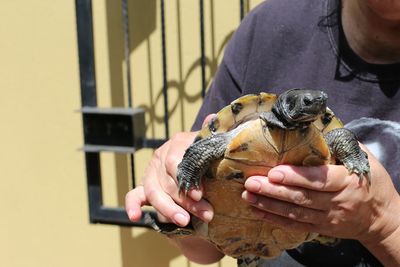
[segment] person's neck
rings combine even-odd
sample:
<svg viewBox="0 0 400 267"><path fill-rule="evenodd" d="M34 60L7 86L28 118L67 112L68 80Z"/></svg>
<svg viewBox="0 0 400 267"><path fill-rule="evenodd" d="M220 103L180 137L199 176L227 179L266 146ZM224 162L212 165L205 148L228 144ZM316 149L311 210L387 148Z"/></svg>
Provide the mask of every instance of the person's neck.
<svg viewBox="0 0 400 267"><path fill-rule="evenodd" d="M342 0L342 23L345 36L350 46L355 53L368 63L379 64L388 64L400 62L400 18L385 18L370 6L368 5L367 0Z"/></svg>

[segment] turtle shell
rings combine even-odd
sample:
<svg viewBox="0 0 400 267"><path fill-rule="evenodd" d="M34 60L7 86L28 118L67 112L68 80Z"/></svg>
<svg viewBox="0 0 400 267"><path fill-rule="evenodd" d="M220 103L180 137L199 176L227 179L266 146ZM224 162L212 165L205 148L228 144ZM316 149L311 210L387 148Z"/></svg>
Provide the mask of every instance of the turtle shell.
<svg viewBox="0 0 400 267"><path fill-rule="evenodd" d="M195 230L216 245L224 254L236 257L244 255L254 255L266 258L272 258L280 255L283 250L294 248L304 242L315 238L316 234L302 232L290 231L268 223L257 218L252 211L251 206L241 199L245 181L249 176L258 175L267 175L270 169L280 164L305 165L320 165L332 163L329 148L324 139L323 135L333 129L344 127L341 122L329 108L311 126L301 130L286 130L275 127L263 127L265 122L259 118L259 114L264 111L270 111L277 98L275 94L262 93L258 95L247 95L239 98L221 110L212 121L199 132L198 140L219 132L227 132L245 123L246 125L229 143L223 158L212 162L209 170L203 180L204 196L213 206L215 214L213 220L207 224L200 221L194 223Z"/></svg>

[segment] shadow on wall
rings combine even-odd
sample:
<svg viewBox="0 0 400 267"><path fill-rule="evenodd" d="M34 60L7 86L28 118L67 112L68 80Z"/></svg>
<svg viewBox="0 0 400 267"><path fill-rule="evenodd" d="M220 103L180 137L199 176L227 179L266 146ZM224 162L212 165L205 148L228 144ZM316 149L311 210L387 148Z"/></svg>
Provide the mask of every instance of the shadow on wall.
<svg viewBox="0 0 400 267"><path fill-rule="evenodd" d="M159 1L153 0L128 0L129 9L130 43L130 54L139 46L144 43L147 51L148 74L149 78L147 90L151 91L146 105L142 105L147 115L146 128L149 128L148 135L154 134L154 125L163 123L164 114L156 114L156 107L163 104L162 88L153 88L152 77L162 76L162 73L152 73L152 51L149 47L155 47L161 50L161 44L151 44L150 35L155 32L160 18L159 9ZM120 227L120 233L122 261L124 267L139 266L147 266L168 267L171 260L180 255L177 249L170 245L165 238L154 232L148 231L137 237L133 237L131 229ZM120 1L106 1L109 56L110 71L111 101L112 106L123 107L127 96L124 91L124 72L123 68L124 58L124 37L122 23L122 9ZM181 128L185 130L183 108L179 108L182 103L192 103L201 100L201 84L197 93L193 95L187 92L186 84L191 75L200 75L201 62L200 55L189 67L183 68L182 63L182 51L178 51L179 72L183 74L177 79L171 79L167 80L168 91L177 90L178 96L174 103L169 104L169 116L179 111L181 119ZM205 59L207 71L206 84L210 82L217 69L219 59L225 46L232 34L228 34L220 45L215 46L214 1L210 0L210 9L204 12L210 12L211 26L211 37L208 44L211 48L211 55ZM116 154L115 158L118 205L123 206L125 194L129 189L129 160L127 155ZM182 13L180 4L182 0L175 0L177 17L165 19L175 20L177 27L178 47L183 39L181 28L182 23L180 14ZM157 253L157 257L152 257L153 253Z"/></svg>
<svg viewBox="0 0 400 267"><path fill-rule="evenodd" d="M139 106L144 109L147 115L146 128L151 128L150 135L154 135L155 130L153 128L155 124L162 124L164 121L164 114L160 114L162 108L158 108L158 115L155 108L163 105L163 92L162 87L154 88L153 81L153 77L161 77L162 73L153 73L154 68L152 66L154 58L152 49L156 48L161 51L161 43L155 43L150 40L150 35L156 30L157 24L157 20L160 20L159 1L153 0L142 1L138 0L128 0L129 12L130 42L130 50L131 54L140 44L144 43L147 51L147 70L149 78L148 85L149 95L148 104ZM121 5L119 1L106 1L109 48L112 53L109 53L112 104L114 106L123 106L125 97L123 88L124 88L123 64L124 60L124 47ZM180 118L182 118L180 128L183 130L188 128L184 125L185 115L182 108L179 108L182 103L193 103L201 99L201 86L199 82L198 93L194 94L189 93L186 86L188 81L192 75L196 75L200 76L201 62L200 53L196 60L188 67L184 67L182 63L183 53L179 50L177 55L177 59L180 76L178 79L167 79L167 89L169 93L175 92L178 96L173 103L169 103L169 118L176 112L181 111ZM231 36L232 32L227 35L221 44L216 47L215 42L214 1L210 0L210 29L211 37L207 45L211 46L211 54L205 58L206 75L206 84L209 84L217 69L218 65L218 60L221 56L224 48ZM181 15L182 13L180 4L182 0L176 0L176 18L166 17L166 25L177 24L175 31L178 37L178 47L182 47L182 33L181 29L182 23ZM169 23L172 19L177 21L173 23ZM133 73L133 81L135 78L135 73Z"/></svg>

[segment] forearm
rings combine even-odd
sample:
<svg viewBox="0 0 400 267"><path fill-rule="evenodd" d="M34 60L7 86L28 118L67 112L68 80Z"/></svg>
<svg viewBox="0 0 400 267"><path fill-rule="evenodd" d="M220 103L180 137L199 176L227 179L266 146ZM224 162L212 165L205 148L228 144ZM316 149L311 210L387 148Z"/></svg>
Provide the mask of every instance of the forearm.
<svg viewBox="0 0 400 267"><path fill-rule="evenodd" d="M187 236L185 237L179 237L169 238L170 242L177 246L185 257L186 257L191 261L201 264L209 264L214 263L220 260L224 255L213 245L207 241L201 238L195 237Z"/></svg>
<svg viewBox="0 0 400 267"><path fill-rule="evenodd" d="M396 192L390 202L392 204L385 209L386 214L385 219L382 224L381 222L382 227L380 233L375 239L371 239L368 241L364 241L360 240L367 249L379 259L384 266L400 266L400 221L399 217L400 213L400 197Z"/></svg>
<svg viewBox="0 0 400 267"><path fill-rule="evenodd" d="M397 228L394 232L381 242L372 243L364 243L364 245L374 256L380 260L383 265L388 267L393 266L400 266L400 228Z"/></svg>

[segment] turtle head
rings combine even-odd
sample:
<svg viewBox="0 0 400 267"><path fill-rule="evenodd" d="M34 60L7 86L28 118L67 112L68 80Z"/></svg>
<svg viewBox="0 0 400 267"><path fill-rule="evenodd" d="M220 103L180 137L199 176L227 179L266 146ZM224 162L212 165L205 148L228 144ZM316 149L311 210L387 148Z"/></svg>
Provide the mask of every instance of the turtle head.
<svg viewBox="0 0 400 267"><path fill-rule="evenodd" d="M272 110L275 115L286 125L296 127L299 125L306 125L316 120L320 114L323 114L326 110L326 104L328 96L325 92L316 90L298 89L292 89L280 94Z"/></svg>

